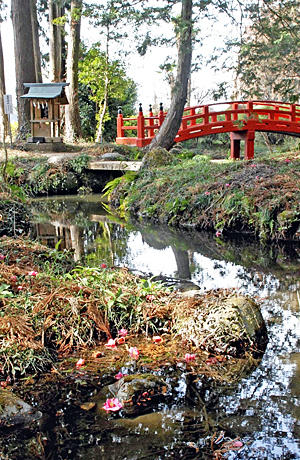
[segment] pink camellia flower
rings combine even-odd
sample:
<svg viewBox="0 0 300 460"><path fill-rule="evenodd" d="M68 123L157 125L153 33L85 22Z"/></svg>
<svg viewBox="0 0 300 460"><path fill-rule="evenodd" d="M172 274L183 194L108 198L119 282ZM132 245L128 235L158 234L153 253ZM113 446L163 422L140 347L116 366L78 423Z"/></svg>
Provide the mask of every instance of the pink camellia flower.
<svg viewBox="0 0 300 460"><path fill-rule="evenodd" d="M163 341L162 337L158 336L153 336L153 337L152 339L154 343L161 343Z"/></svg>
<svg viewBox="0 0 300 460"><path fill-rule="evenodd" d="M211 192L207 191L206 190L205 195L210 195L210 193Z"/></svg>
<svg viewBox="0 0 300 460"><path fill-rule="evenodd" d="M123 328L119 330L118 333L119 336L123 337L127 336L128 332L128 330L124 328Z"/></svg>
<svg viewBox="0 0 300 460"><path fill-rule="evenodd" d="M220 237L222 234L222 232L220 231L218 231L215 233L216 237Z"/></svg>
<svg viewBox="0 0 300 460"><path fill-rule="evenodd" d="M2 254L0 254L0 261L5 259L5 256Z"/></svg>
<svg viewBox="0 0 300 460"><path fill-rule="evenodd" d="M102 263L100 267L104 269L108 267L107 266L105 263Z"/></svg>
<svg viewBox="0 0 300 460"><path fill-rule="evenodd" d="M17 278L17 276L16 275L12 275L10 279L11 279L12 282L16 282Z"/></svg>
<svg viewBox="0 0 300 460"><path fill-rule="evenodd" d="M291 161L291 160L287 158L284 160L286 163L290 163Z"/></svg>
<svg viewBox="0 0 300 460"><path fill-rule="evenodd" d="M80 358L77 362L76 364L76 368L79 369L83 366L85 365L85 360L82 358Z"/></svg>
<svg viewBox="0 0 300 460"><path fill-rule="evenodd" d="M116 348L116 344L114 339L109 339L107 343L104 346L109 349L113 349Z"/></svg>
<svg viewBox="0 0 300 460"><path fill-rule="evenodd" d="M115 376L116 381L117 380L119 380L125 375L127 375L122 373L123 372L118 372Z"/></svg>
<svg viewBox="0 0 300 460"><path fill-rule="evenodd" d="M147 294L149 295L146 295L146 300L150 302L154 300L155 300L155 296L151 294Z"/></svg>
<svg viewBox="0 0 300 460"><path fill-rule="evenodd" d="M129 348L129 354L131 358L138 359L139 357L139 351L136 347L133 347Z"/></svg>
<svg viewBox="0 0 300 460"><path fill-rule="evenodd" d="M123 406L121 402L116 398L111 398L113 399L107 399L103 407L103 409L107 412L112 411L116 411L120 410Z"/></svg>
<svg viewBox="0 0 300 460"><path fill-rule="evenodd" d="M37 271L30 271L28 274L29 276L36 277L38 273Z"/></svg>
<svg viewBox="0 0 300 460"><path fill-rule="evenodd" d="M195 354L186 353L185 356L185 360L187 363L195 360Z"/></svg>
<svg viewBox="0 0 300 460"><path fill-rule="evenodd" d="M23 286L20 285L16 288L20 291L24 290L23 289Z"/></svg>

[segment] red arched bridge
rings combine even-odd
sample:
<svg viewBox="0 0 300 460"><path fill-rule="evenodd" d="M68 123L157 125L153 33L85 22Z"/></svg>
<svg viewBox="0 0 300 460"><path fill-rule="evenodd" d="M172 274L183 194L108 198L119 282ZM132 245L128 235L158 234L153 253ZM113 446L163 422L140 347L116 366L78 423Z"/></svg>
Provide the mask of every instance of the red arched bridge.
<svg viewBox="0 0 300 460"><path fill-rule="evenodd" d="M245 140L245 159L252 159L254 155L254 148L255 132L259 131L280 133L300 137L300 105L270 101L239 101L218 103L184 108L181 125L174 141L179 142L194 138L220 133L231 133L231 158L236 159L240 157L240 141ZM120 108L117 121L117 144L133 145L143 147L149 144L160 128L166 116L161 103L158 115L154 115L150 106L149 116L144 116L141 103L140 105L138 117L124 118Z"/></svg>

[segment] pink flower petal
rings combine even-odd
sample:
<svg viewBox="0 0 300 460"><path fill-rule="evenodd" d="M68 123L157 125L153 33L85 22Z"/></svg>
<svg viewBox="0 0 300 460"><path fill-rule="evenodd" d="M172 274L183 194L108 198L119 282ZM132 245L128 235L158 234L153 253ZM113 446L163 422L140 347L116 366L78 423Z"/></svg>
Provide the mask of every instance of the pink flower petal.
<svg viewBox="0 0 300 460"><path fill-rule="evenodd" d="M116 348L116 344L114 339L109 339L107 343L104 346L107 348L112 349Z"/></svg>
<svg viewBox="0 0 300 460"><path fill-rule="evenodd" d="M116 339L117 344L120 345L125 343L126 341L125 337L120 337Z"/></svg>
<svg viewBox="0 0 300 460"><path fill-rule="evenodd" d="M195 354L186 353L185 356L185 360L187 363L195 360Z"/></svg>
<svg viewBox="0 0 300 460"><path fill-rule="evenodd" d="M161 343L163 341L162 337L158 336L154 336L152 339L154 343Z"/></svg>
<svg viewBox="0 0 300 460"><path fill-rule="evenodd" d="M85 365L85 360L82 358L81 358L77 361L76 366L77 370L78 369Z"/></svg>
<svg viewBox="0 0 300 460"><path fill-rule="evenodd" d="M115 377L116 380L120 380L124 375L127 375L122 373L122 372L120 372L116 374Z"/></svg>
<svg viewBox="0 0 300 460"><path fill-rule="evenodd" d="M103 407L104 410L106 410L106 412L112 411L116 411L120 410L123 406L123 405L117 398L113 398L111 399L107 399Z"/></svg>
<svg viewBox="0 0 300 460"><path fill-rule="evenodd" d="M138 359L139 357L139 350L135 347L131 347L129 350L129 354L131 358Z"/></svg>
<svg viewBox="0 0 300 460"><path fill-rule="evenodd" d="M234 441L232 445L234 446L232 447L236 447L239 448L243 447L243 442L242 442L238 440L236 441Z"/></svg>
<svg viewBox="0 0 300 460"><path fill-rule="evenodd" d="M128 330L124 328L123 328L119 330L118 333L119 336L124 337L128 334Z"/></svg>

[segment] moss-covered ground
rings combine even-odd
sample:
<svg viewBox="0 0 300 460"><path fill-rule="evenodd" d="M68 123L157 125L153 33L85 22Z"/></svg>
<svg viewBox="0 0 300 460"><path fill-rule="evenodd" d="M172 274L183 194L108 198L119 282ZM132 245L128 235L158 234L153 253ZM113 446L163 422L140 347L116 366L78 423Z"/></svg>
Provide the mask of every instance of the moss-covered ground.
<svg viewBox="0 0 300 460"><path fill-rule="evenodd" d="M272 156L262 156L251 161L232 161L228 160L214 161L203 155L197 155L189 159L182 159L175 155L173 161L164 166L147 168L143 170L135 177L124 175L111 195L111 205L140 219L149 219L153 221L186 228L207 229L216 232L218 236L237 233L254 235L263 240L300 239L300 151L286 153L276 153Z"/></svg>

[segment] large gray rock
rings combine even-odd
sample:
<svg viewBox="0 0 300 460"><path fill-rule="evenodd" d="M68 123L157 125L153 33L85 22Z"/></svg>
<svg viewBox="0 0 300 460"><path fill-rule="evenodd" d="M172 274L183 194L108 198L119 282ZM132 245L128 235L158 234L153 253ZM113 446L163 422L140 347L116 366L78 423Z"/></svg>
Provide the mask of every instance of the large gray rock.
<svg viewBox="0 0 300 460"><path fill-rule="evenodd" d="M221 291L216 291L213 293L207 293L197 297L194 301L190 301L188 308L184 304L174 312L174 328L184 339L191 342L198 347L216 353L225 353L234 356L242 356L246 352L259 353L263 352L267 343L267 336L266 327L259 306L251 298L244 296Z"/></svg>
<svg viewBox="0 0 300 460"><path fill-rule="evenodd" d="M5 426L11 426L21 424L25 424L30 423L41 418L42 414L41 412L36 410L30 405L8 390L0 389L0 425Z"/></svg>
<svg viewBox="0 0 300 460"><path fill-rule="evenodd" d="M101 155L100 160L104 160L106 161L111 160L109 161L117 160L121 160L119 161L125 160L125 156L117 152L109 152Z"/></svg>
<svg viewBox="0 0 300 460"><path fill-rule="evenodd" d="M128 415L135 415L151 411L156 404L163 399L164 399L168 391L168 387L164 380L157 376L150 374L135 374L125 376L115 383L108 386L109 391L113 397L117 398L123 405L123 412Z"/></svg>

